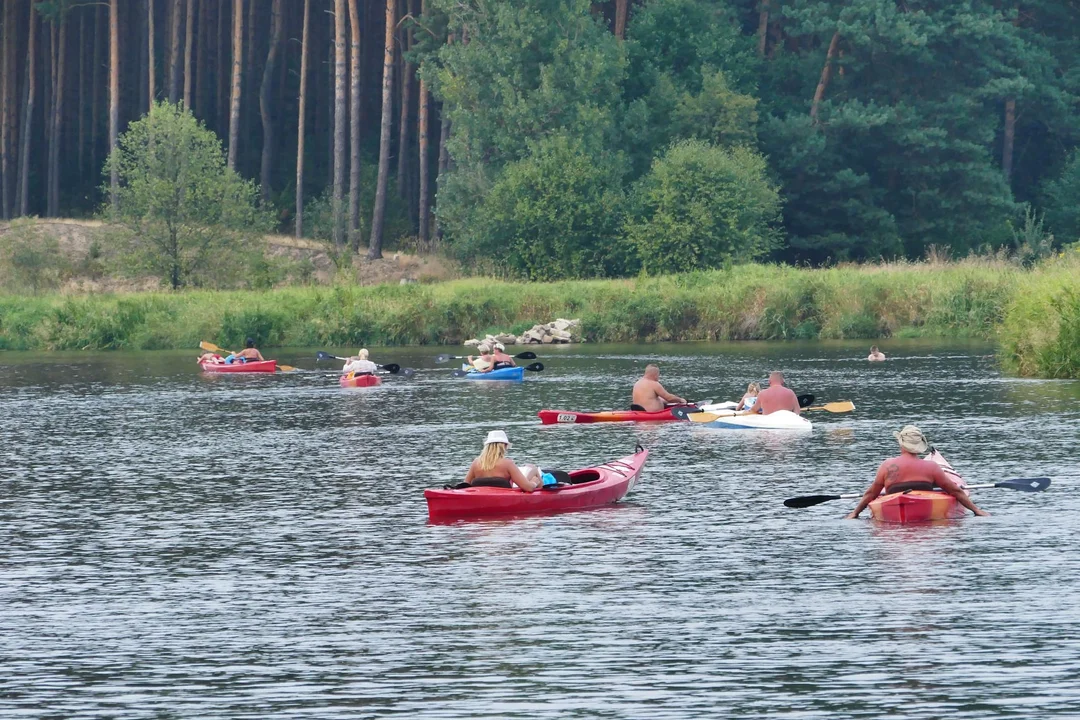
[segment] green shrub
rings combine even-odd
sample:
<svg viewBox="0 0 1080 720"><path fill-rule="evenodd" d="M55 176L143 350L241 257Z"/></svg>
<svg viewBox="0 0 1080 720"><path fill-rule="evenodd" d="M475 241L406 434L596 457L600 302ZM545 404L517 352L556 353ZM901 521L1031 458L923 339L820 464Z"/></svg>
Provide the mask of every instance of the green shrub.
<svg viewBox="0 0 1080 720"><path fill-rule="evenodd" d="M10 292L33 294L56 289L72 272L71 263L60 250L57 238L40 230L34 218L22 218L14 221L0 233L0 285Z"/></svg>
<svg viewBox="0 0 1080 720"><path fill-rule="evenodd" d="M705 268L716 268L762 256L775 248L777 236L774 225L779 219L780 202L778 192L767 179L765 159L760 155L745 148L723 149L697 139L674 144L663 157L655 161L650 172L636 187L634 201L634 214L626 226L627 238L637 249L643 268L651 273L683 272Z"/></svg>

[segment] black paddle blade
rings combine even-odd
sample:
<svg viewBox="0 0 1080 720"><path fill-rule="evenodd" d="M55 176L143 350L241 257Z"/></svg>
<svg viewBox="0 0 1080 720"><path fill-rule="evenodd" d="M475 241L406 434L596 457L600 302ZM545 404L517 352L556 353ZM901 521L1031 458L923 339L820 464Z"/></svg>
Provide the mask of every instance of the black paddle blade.
<svg viewBox="0 0 1080 720"><path fill-rule="evenodd" d="M672 415L680 420L686 421L690 413L698 412L697 408L694 408L683 406L671 408Z"/></svg>
<svg viewBox="0 0 1080 720"><path fill-rule="evenodd" d="M1037 478L1013 479L995 483L994 487L1005 488L1028 492L1037 492L1045 490L1051 483L1051 479L1047 477L1041 477Z"/></svg>
<svg viewBox="0 0 1080 720"><path fill-rule="evenodd" d="M794 508L805 508L833 500L841 499L841 495L815 495L813 496L804 496L792 498L785 500L783 504L787 507Z"/></svg>
<svg viewBox="0 0 1080 720"><path fill-rule="evenodd" d="M533 363L523 368L527 371L535 372L539 372L544 370L544 365L539 362Z"/></svg>
<svg viewBox="0 0 1080 720"><path fill-rule="evenodd" d="M536 359L536 354L531 351L525 351L514 356L516 359L529 360Z"/></svg>
<svg viewBox="0 0 1080 720"><path fill-rule="evenodd" d="M392 374L398 374L401 369L399 365L392 363L381 365L379 367L384 370Z"/></svg>
<svg viewBox="0 0 1080 720"><path fill-rule="evenodd" d="M337 359L336 357L324 351L318 351L316 356L318 361Z"/></svg>
<svg viewBox="0 0 1080 720"><path fill-rule="evenodd" d="M415 374L415 370L411 368L402 368L398 374L408 379L413 378Z"/></svg>
<svg viewBox="0 0 1080 720"><path fill-rule="evenodd" d="M455 357L448 354L441 354L436 357L435 360L436 363L445 363L454 358Z"/></svg>
<svg viewBox="0 0 1080 720"><path fill-rule="evenodd" d="M452 377L458 378L462 378L468 376L468 372L464 370L454 370L451 374Z"/></svg>
<svg viewBox="0 0 1080 720"><path fill-rule="evenodd" d="M797 397L800 408L810 407L813 403L815 399L815 396L810 394L806 394L804 395L800 395Z"/></svg>

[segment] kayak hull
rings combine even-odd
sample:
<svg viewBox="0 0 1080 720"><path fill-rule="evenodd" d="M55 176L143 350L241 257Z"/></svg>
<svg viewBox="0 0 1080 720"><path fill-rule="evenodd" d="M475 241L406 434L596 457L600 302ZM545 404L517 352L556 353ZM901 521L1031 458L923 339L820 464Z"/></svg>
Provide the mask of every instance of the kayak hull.
<svg viewBox="0 0 1080 720"><path fill-rule="evenodd" d="M804 418L790 411L783 410L766 415L755 414L745 415L733 415L729 417L720 417L715 420L705 423L698 423L697 426L718 429L755 430L777 430L801 432L808 432L812 430L812 423Z"/></svg>
<svg viewBox="0 0 1080 720"><path fill-rule="evenodd" d="M434 521L467 518L537 514L582 510L598 507L619 501L635 486L648 456L647 450L593 467L570 472L571 480L576 482L553 489L539 490L527 493L517 488L473 487L458 490L444 489L429 489L423 492L428 505L429 519Z"/></svg>
<svg viewBox="0 0 1080 720"><path fill-rule="evenodd" d="M339 383L342 388L362 388L379 386L383 381L376 375L366 374L368 375L344 375L339 378Z"/></svg>
<svg viewBox="0 0 1080 720"><path fill-rule="evenodd" d="M276 370L276 360L267 360L265 361L257 361L244 363L240 362L235 362L231 364L221 363L211 363L203 362L199 363L203 371L209 373L274 373Z"/></svg>
<svg viewBox="0 0 1080 720"><path fill-rule="evenodd" d="M881 522L898 523L918 523L962 517L966 513L954 496L938 491L915 491L888 494L878 497L870 503L869 508L873 519Z"/></svg>
<svg viewBox="0 0 1080 720"><path fill-rule="evenodd" d="M559 424L586 424L606 422L671 422L680 420L672 413L675 407L656 412L649 412L628 410L622 411L583 412L545 409L538 412L538 416L544 425ZM681 405L676 407L688 407Z"/></svg>
<svg viewBox="0 0 1080 720"><path fill-rule="evenodd" d="M465 378L471 380L494 381L504 381L521 382L524 378L524 367L514 367L502 368L483 373L470 370L469 365L463 365L462 369L467 371Z"/></svg>

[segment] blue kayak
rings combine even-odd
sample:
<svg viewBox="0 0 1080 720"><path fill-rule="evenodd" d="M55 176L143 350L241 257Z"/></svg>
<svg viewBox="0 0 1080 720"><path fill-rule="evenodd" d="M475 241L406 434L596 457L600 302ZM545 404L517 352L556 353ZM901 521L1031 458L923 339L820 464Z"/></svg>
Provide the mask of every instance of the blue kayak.
<svg viewBox="0 0 1080 720"><path fill-rule="evenodd" d="M464 379L475 380L491 380L512 381L521 382L524 378L524 367L510 367L502 368L482 373L471 370L469 365L463 365L462 370L468 371Z"/></svg>

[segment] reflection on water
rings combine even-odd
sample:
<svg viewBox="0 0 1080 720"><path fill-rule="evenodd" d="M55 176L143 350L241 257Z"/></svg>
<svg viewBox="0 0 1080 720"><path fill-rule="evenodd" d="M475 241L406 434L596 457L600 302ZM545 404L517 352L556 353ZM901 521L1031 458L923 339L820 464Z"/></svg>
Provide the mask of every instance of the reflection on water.
<svg viewBox="0 0 1080 720"><path fill-rule="evenodd" d="M314 352L283 352L279 360L308 369L288 376L200 376L189 353L0 355L0 717L530 717L672 718L746 716L951 718L1080 716L1080 619L1075 526L1080 383L1018 380L999 375L989 347L917 341L886 346L889 362L869 366L861 343L545 347L545 370L519 385L456 381L432 360L441 349L384 350L375 359L418 368L414 381L393 378L368 391L341 391L331 367L315 371ZM516 459L570 469L625 455L639 442L653 451L642 479L625 503L599 511L429 526L421 490L458 478L494 427L508 430ZM795 512L780 503L794 494L861 492L893 443L891 430L915 421L971 482L1049 474L1055 483L1041 495L989 489L978 500L993 516L914 528L840 520L852 503L840 500ZM534 412L542 407L598 410L627 405L629 384L650 360L660 360L663 382L686 397L733 398L772 368L784 369L796 392L856 403L851 415L817 414L813 434L711 431L682 424L540 426Z"/></svg>

